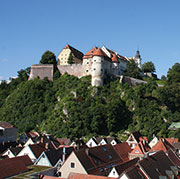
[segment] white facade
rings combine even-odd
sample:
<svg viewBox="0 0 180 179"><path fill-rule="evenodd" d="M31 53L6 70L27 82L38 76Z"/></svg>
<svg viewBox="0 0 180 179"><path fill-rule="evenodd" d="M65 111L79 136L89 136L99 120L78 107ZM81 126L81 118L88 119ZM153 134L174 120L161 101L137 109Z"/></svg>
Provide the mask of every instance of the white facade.
<svg viewBox="0 0 180 179"><path fill-rule="evenodd" d="M97 144L94 138L92 138L85 144L89 147L93 147L97 146Z"/></svg>
<svg viewBox="0 0 180 179"><path fill-rule="evenodd" d="M119 177L119 175L115 168L113 167L108 176L108 177L112 177L117 178Z"/></svg>
<svg viewBox="0 0 180 179"><path fill-rule="evenodd" d="M33 162L34 163L35 162L37 158L36 157L29 146L25 146L19 153L17 156L21 156L28 155L29 157Z"/></svg>
<svg viewBox="0 0 180 179"><path fill-rule="evenodd" d="M9 156L7 157L12 158L16 156L12 153L10 149L8 149L1 155L4 156Z"/></svg>
<svg viewBox="0 0 180 179"><path fill-rule="evenodd" d="M73 151L62 166L59 171L61 173L61 177L64 178L68 178L68 177L71 172L84 174L88 174L84 168L81 164L77 157L76 156L74 152Z"/></svg>

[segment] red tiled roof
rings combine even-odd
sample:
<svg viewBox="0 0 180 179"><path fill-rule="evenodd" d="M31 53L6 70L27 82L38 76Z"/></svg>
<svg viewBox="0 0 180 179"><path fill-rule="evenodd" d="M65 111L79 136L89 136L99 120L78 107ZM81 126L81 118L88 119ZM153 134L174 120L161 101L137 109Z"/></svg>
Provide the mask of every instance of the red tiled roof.
<svg viewBox="0 0 180 179"><path fill-rule="evenodd" d="M37 159L41 154L41 153L45 151L46 150L48 149L45 148L45 144L39 143L41 144L35 144L29 145L29 146L36 157Z"/></svg>
<svg viewBox="0 0 180 179"><path fill-rule="evenodd" d="M28 132L26 134L29 138L33 138L38 136L40 135L36 132L32 131Z"/></svg>
<svg viewBox="0 0 180 179"><path fill-rule="evenodd" d="M167 141L172 145L174 143L178 143L178 138L165 138L166 142Z"/></svg>
<svg viewBox="0 0 180 179"><path fill-rule="evenodd" d="M33 164L30 158L26 155L24 156L17 157L1 160L0 161L0 178L4 178L19 174L20 173L22 173L28 171L27 167L25 166L31 165Z"/></svg>
<svg viewBox="0 0 180 179"><path fill-rule="evenodd" d="M0 123L0 127L5 128L14 128L14 126L7 122L3 121L1 122Z"/></svg>
<svg viewBox="0 0 180 179"><path fill-rule="evenodd" d="M132 151L130 154L138 154L136 155L140 154L144 154L150 150L150 148L148 144L147 143L143 143L143 141L140 141L137 145Z"/></svg>
<svg viewBox="0 0 180 179"><path fill-rule="evenodd" d="M115 168L119 175L121 175L122 172L127 169L133 166L138 162L139 158L135 158L135 159L130 160L121 164L117 166L115 166Z"/></svg>
<svg viewBox="0 0 180 179"><path fill-rule="evenodd" d="M152 147L149 151L150 152L161 151L161 150L165 152L167 152L168 149L173 148L174 148L169 142L164 139L159 139L159 140L156 145Z"/></svg>
<svg viewBox="0 0 180 179"><path fill-rule="evenodd" d="M107 144L109 145L103 145L86 149L75 151L75 154L85 169L89 174L94 174L105 175L105 172L106 168L112 168L112 165L116 163L116 165L117 165L123 162L123 161L118 155L111 144ZM103 170L101 171L100 172L100 167Z"/></svg>
<svg viewBox="0 0 180 179"><path fill-rule="evenodd" d="M128 161L129 160L128 156L128 152L129 154L132 150L128 144L127 142L122 142L124 143L120 143L113 146L115 150L120 157L123 161Z"/></svg>
<svg viewBox="0 0 180 179"><path fill-rule="evenodd" d="M70 173L68 177L68 179L114 179L116 178L101 176L93 175L89 175L76 173Z"/></svg>
<svg viewBox="0 0 180 179"><path fill-rule="evenodd" d="M112 61L115 62L119 62L116 54L113 53L112 57Z"/></svg>
<svg viewBox="0 0 180 179"><path fill-rule="evenodd" d="M159 178L159 176L167 176L166 174L166 170L171 170L170 166L173 166L173 164L163 151L160 151L156 153L155 154L143 159L144 160L139 161L138 164L149 177L150 178Z"/></svg>
<svg viewBox="0 0 180 179"><path fill-rule="evenodd" d="M93 48L83 56L83 59L88 58L92 58L94 56L106 56L107 58L107 55L99 48L95 46L94 48Z"/></svg>

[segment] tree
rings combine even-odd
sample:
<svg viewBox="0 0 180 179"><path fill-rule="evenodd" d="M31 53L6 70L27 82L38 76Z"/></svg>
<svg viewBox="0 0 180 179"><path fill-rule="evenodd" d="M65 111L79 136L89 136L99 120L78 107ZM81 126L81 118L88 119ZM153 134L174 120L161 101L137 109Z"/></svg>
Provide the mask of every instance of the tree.
<svg viewBox="0 0 180 179"><path fill-rule="evenodd" d="M128 61L127 64L126 68L125 75L128 76L135 78L142 79L141 72L141 71L137 64L134 60L130 60L132 61Z"/></svg>
<svg viewBox="0 0 180 179"><path fill-rule="evenodd" d="M167 79L168 78L164 75L162 75L161 78L161 80L166 81Z"/></svg>
<svg viewBox="0 0 180 179"><path fill-rule="evenodd" d="M168 81L168 83L180 83L180 63L176 63L171 67L173 68L170 68L167 75Z"/></svg>
<svg viewBox="0 0 180 179"><path fill-rule="evenodd" d="M68 64L74 64L72 52L70 52L70 54L68 58Z"/></svg>
<svg viewBox="0 0 180 179"><path fill-rule="evenodd" d="M56 57L53 52L47 50L42 56L40 62L40 64L54 64L56 66L57 63L56 58Z"/></svg>
<svg viewBox="0 0 180 179"><path fill-rule="evenodd" d="M142 65L142 71L145 72L151 72L151 73L156 71L155 66L151 61L149 61L145 63Z"/></svg>

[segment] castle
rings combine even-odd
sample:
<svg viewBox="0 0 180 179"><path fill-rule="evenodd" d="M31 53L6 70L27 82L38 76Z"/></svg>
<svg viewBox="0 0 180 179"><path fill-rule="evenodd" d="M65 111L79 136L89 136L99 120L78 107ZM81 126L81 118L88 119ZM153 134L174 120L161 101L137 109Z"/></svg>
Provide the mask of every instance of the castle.
<svg viewBox="0 0 180 179"><path fill-rule="evenodd" d="M68 74L76 76L80 78L84 76L91 75L92 78L91 81L92 86L99 86L103 85L104 78L108 75L109 76L116 76L123 75L123 74L126 69L126 65L128 60L134 60L137 64L140 69L141 67L141 57L139 52L138 50L135 57L127 57L119 55L117 52L110 50L103 45L102 48L96 47L96 46L84 55L83 53L69 45L66 45L62 50L58 56L58 58L57 67L61 74L68 73ZM32 79L38 76L41 79L45 78L43 77L48 77L49 81L53 79L53 65L45 65L41 64L39 65L32 65L32 66L29 79ZM74 64L69 64L69 59L71 55L73 61L71 62Z"/></svg>

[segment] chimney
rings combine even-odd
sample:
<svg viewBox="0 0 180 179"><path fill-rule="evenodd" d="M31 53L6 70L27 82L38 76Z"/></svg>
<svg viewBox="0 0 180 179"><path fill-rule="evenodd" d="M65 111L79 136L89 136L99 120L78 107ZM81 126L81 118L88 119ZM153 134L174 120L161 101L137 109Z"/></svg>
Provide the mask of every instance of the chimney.
<svg viewBox="0 0 180 179"><path fill-rule="evenodd" d="M49 148L49 143L45 143L45 149L48 150Z"/></svg>
<svg viewBox="0 0 180 179"><path fill-rule="evenodd" d="M89 148L88 147L85 151L87 156L88 155L89 157Z"/></svg>
<svg viewBox="0 0 180 179"><path fill-rule="evenodd" d="M62 160L62 164L64 164L65 160L66 153L66 149L67 148L63 147L63 153Z"/></svg>
<svg viewBox="0 0 180 179"><path fill-rule="evenodd" d="M42 144L44 140L43 141L43 137L42 135L40 141Z"/></svg>

